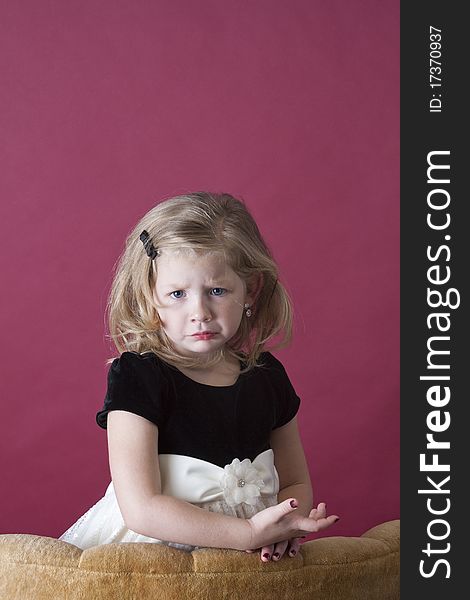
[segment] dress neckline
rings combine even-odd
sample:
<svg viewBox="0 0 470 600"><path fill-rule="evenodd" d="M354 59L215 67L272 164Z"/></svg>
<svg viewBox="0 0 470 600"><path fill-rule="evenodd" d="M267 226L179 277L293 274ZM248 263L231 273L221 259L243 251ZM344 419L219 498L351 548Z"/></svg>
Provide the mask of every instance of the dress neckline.
<svg viewBox="0 0 470 600"><path fill-rule="evenodd" d="M243 374L239 373L237 379L233 384L227 385L215 385L203 383L197 381L193 379L184 373L176 367L172 367L176 370L176 372L186 379L197 385L202 386L206 388L221 389L229 389L237 386L242 378ZM242 369L245 365L244 361L239 360L240 369Z"/></svg>

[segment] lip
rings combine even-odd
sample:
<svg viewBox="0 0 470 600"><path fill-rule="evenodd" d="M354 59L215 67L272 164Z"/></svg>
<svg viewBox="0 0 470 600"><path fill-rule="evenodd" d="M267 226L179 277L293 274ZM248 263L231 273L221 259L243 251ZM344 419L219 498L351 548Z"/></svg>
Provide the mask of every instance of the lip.
<svg viewBox="0 0 470 600"><path fill-rule="evenodd" d="M200 331L202 332L197 332L194 334L192 334L192 337L211 337L217 334L215 333L217 332L207 331Z"/></svg>

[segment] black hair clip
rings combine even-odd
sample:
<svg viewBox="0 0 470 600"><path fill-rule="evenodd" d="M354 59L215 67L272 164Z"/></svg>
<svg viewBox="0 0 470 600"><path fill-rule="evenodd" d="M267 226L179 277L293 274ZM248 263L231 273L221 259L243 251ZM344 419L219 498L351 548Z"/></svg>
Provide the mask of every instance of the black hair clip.
<svg viewBox="0 0 470 600"><path fill-rule="evenodd" d="M140 234L139 239L142 241L147 254L152 260L156 257L157 257L159 253L158 251L154 246L150 239L149 233L145 230Z"/></svg>

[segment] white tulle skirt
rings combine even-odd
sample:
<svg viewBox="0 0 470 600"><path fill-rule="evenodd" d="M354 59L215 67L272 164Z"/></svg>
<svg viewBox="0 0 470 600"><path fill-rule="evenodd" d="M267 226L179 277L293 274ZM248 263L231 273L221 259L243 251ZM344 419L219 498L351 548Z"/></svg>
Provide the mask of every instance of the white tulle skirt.
<svg viewBox="0 0 470 600"><path fill-rule="evenodd" d="M162 493L178 497L206 510L240 518L249 518L261 510L277 504L277 494L279 490L278 478L273 461L272 450L268 450L257 457L252 463L247 459L241 462L236 459L224 469L210 463L196 459L172 455L160 455L160 466L162 482ZM105 495L60 536L59 539L84 549L103 544L125 542L161 543L190 552L199 547L161 540L136 533L126 527L117 500L112 481L106 489ZM246 496L255 489L255 497ZM243 497L249 502L244 502Z"/></svg>

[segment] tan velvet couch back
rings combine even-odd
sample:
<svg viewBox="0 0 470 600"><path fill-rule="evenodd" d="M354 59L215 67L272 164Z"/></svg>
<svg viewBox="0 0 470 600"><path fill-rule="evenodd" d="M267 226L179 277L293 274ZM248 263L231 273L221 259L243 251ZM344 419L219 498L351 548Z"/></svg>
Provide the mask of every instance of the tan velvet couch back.
<svg viewBox="0 0 470 600"><path fill-rule="evenodd" d="M371 529L359 537L328 537L306 542L296 558L283 558L279 563L261 563L258 555L229 550L203 549L188 553L158 544L126 543L97 546L84 551L68 543L51 538L25 534L0 534L0 600L111 600L182 600L186 599L275 600L283 599L302 600L398 600L399 593L399 521L389 521Z"/></svg>

